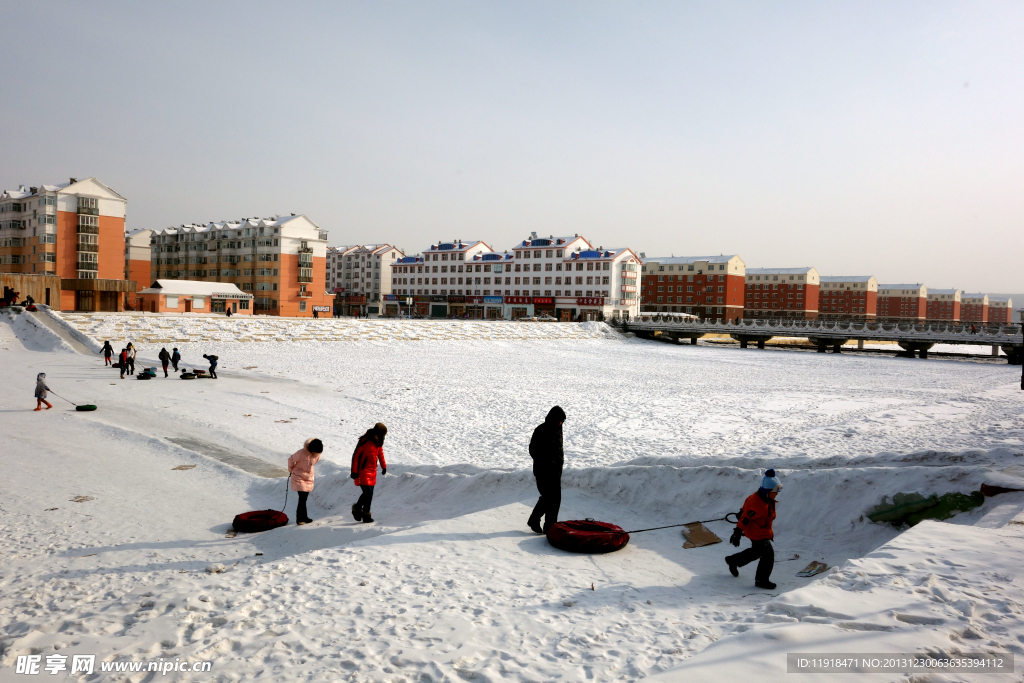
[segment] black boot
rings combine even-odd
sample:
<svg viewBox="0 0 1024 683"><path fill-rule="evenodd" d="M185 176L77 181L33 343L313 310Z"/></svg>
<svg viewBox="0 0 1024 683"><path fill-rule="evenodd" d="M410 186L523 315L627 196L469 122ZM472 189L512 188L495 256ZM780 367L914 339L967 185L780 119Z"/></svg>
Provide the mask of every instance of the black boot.
<svg viewBox="0 0 1024 683"><path fill-rule="evenodd" d="M362 522L365 523L373 523L374 521L370 515L369 511L365 511L363 514L362 518Z"/></svg>
<svg viewBox="0 0 1024 683"><path fill-rule="evenodd" d="M726 556L725 561L727 564L730 572L734 577L738 577L739 575L737 566L733 562L731 556Z"/></svg>
<svg viewBox="0 0 1024 683"><path fill-rule="evenodd" d="M776 589L776 584L767 580L762 580L764 581L759 581L755 582L755 587L756 587L768 590L772 590Z"/></svg>
<svg viewBox="0 0 1024 683"><path fill-rule="evenodd" d="M352 514L354 518L357 522L363 521L363 513L361 509L357 503L351 507Z"/></svg>

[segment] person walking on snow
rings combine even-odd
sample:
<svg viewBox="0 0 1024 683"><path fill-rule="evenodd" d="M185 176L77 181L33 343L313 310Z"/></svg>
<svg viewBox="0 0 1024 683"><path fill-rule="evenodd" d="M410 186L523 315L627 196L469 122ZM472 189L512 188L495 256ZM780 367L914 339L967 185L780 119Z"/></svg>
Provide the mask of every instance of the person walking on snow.
<svg viewBox="0 0 1024 683"><path fill-rule="evenodd" d="M384 456L383 445L387 431L386 425L377 422L374 427L368 430L358 441L352 457L351 477L361 489L361 495L352 508L353 517L358 521L369 523L373 522L370 511L376 479L378 460L380 464L382 477L387 471L387 465Z"/></svg>
<svg viewBox="0 0 1024 683"><path fill-rule="evenodd" d="M561 478L564 462L562 425L567 417L559 406L555 406L548 412L544 423L535 428L529 446L529 452L533 461L533 470L540 497L528 521L529 528L536 533L547 533L551 526L557 522L561 499ZM544 517L544 526L540 525L541 517Z"/></svg>
<svg viewBox="0 0 1024 683"><path fill-rule="evenodd" d="M123 348L119 355L119 360L120 378L123 379L125 375L125 373L128 363L128 348Z"/></svg>
<svg viewBox="0 0 1024 683"><path fill-rule="evenodd" d="M178 370L178 364L180 361L181 357L177 348L175 347L172 351L171 358L170 358L173 368L177 372Z"/></svg>
<svg viewBox="0 0 1024 683"><path fill-rule="evenodd" d="M104 346L101 350L105 360L105 366L108 366L112 364L111 359L113 355L113 350L109 340L104 342Z"/></svg>
<svg viewBox="0 0 1024 683"><path fill-rule="evenodd" d="M212 355L203 354L203 358L206 358L209 362L210 366L209 371L212 378L217 379L216 368L218 364L218 356Z"/></svg>
<svg viewBox="0 0 1024 683"><path fill-rule="evenodd" d="M776 476L774 469L768 469L764 474L759 490L746 499L739 514L739 521L730 539L731 544L739 548L741 535L751 540L751 547L743 551L724 558L733 577L739 577L738 568L758 559L758 564L755 574L755 587L772 590L777 586L769 580L774 564L774 550L771 542L774 538L772 524L776 516L776 499L783 486Z"/></svg>
<svg viewBox="0 0 1024 683"><path fill-rule="evenodd" d="M290 475L290 485L292 490L297 492L299 498L296 510L296 524L303 525L312 522L307 513L307 498L314 486L314 466L319 460L323 451L323 445L321 439L311 438L306 440L302 449L297 451L289 457L288 464Z"/></svg>
<svg viewBox="0 0 1024 683"><path fill-rule="evenodd" d="M49 410L53 406L46 399L49 388L46 384L45 380L46 376L44 372L37 375L37 382L35 390L35 396L37 400L37 406L33 411L40 411L42 404L46 404L46 409Z"/></svg>
<svg viewBox="0 0 1024 683"><path fill-rule="evenodd" d="M165 376L165 378L168 377L168 368L170 361L170 356L165 347L161 349L158 357L162 364L162 366Z"/></svg>
<svg viewBox="0 0 1024 683"><path fill-rule="evenodd" d="M137 353L135 348L131 342L129 342L126 347L127 353L127 361L129 368L129 375L135 374L135 360Z"/></svg>

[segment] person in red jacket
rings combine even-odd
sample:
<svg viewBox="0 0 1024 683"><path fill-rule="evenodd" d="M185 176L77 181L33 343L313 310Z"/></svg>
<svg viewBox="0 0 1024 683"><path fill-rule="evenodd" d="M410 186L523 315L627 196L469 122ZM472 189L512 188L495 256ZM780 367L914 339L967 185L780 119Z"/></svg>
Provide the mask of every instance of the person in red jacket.
<svg viewBox="0 0 1024 683"><path fill-rule="evenodd" d="M743 551L724 558L733 577L739 577L738 568L758 559L758 564L755 574L755 587L771 590L777 586L769 580L774 564L774 550L771 543L774 537L772 524L776 516L776 499L783 486L772 469L768 469L763 478L759 490L746 499L739 514L739 521L730 539L731 544L739 548L741 535L751 540L751 547Z"/></svg>
<svg viewBox="0 0 1024 683"><path fill-rule="evenodd" d="M362 490L362 494L358 500L352 507L352 513L355 520L367 523L373 522L370 512L376 478L378 460L381 467L381 474L386 476L387 466L382 448L387 431L386 425L377 422L374 427L368 430L359 440L352 457L351 477Z"/></svg>

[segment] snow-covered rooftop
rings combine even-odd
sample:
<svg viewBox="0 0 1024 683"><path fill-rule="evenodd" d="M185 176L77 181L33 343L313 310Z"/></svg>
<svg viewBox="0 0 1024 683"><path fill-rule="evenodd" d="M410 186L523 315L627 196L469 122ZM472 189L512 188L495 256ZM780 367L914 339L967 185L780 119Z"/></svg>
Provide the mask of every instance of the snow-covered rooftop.
<svg viewBox="0 0 1024 683"><path fill-rule="evenodd" d="M826 282L831 283L860 282L869 282L874 276L821 276L820 281L824 283Z"/></svg>
<svg viewBox="0 0 1024 683"><path fill-rule="evenodd" d="M772 274L784 275L797 274L806 274L813 270L813 267L804 267L800 268L749 268L745 270L747 275L753 274L755 275Z"/></svg>
<svg viewBox="0 0 1024 683"><path fill-rule="evenodd" d="M159 294L175 296L200 296L251 299L252 295L244 292L235 285L230 283L165 279L158 279L148 288L139 292L143 294Z"/></svg>
<svg viewBox="0 0 1024 683"><path fill-rule="evenodd" d="M914 284L879 284L878 286L880 290L884 289L889 290L889 289L908 290L920 290L924 285L920 283Z"/></svg>
<svg viewBox="0 0 1024 683"><path fill-rule="evenodd" d="M673 256L667 257L644 257L644 262L649 263L654 262L659 264L674 265L688 265L703 262L718 264L725 264L738 256L734 254L729 255L701 256L683 256L677 257Z"/></svg>

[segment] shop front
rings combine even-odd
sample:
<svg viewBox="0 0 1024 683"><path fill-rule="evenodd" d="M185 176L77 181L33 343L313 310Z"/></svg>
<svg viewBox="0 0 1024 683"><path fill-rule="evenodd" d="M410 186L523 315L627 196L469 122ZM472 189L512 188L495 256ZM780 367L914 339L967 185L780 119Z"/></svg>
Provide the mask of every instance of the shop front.
<svg viewBox="0 0 1024 683"><path fill-rule="evenodd" d="M413 317L426 318L430 316L430 301L431 297L427 295L418 295L414 297L413 312Z"/></svg>
<svg viewBox="0 0 1024 683"><path fill-rule="evenodd" d="M345 298L345 310L347 315L355 317L365 317L365 313L366 297L362 295L350 295Z"/></svg>
<svg viewBox="0 0 1024 683"><path fill-rule="evenodd" d="M499 296L483 296L484 310L484 318L491 320L496 320L502 318L503 297Z"/></svg>
<svg viewBox="0 0 1024 683"><path fill-rule="evenodd" d="M556 317L555 312L554 299L550 297L533 297L534 315L539 316L546 315Z"/></svg>
<svg viewBox="0 0 1024 683"><path fill-rule="evenodd" d="M534 315L533 297L513 296L504 297L503 313L503 317L508 320L518 320L531 317Z"/></svg>
<svg viewBox="0 0 1024 683"><path fill-rule="evenodd" d="M465 296L465 316L469 319L483 319L485 312L483 297L481 296Z"/></svg>
<svg viewBox="0 0 1024 683"><path fill-rule="evenodd" d="M451 295L447 297L449 317L457 318L461 318L465 317L466 309L466 297L463 295Z"/></svg>
<svg viewBox="0 0 1024 683"><path fill-rule="evenodd" d="M595 321L603 319L603 312L605 299L602 297L585 297L575 299L578 307L578 320L582 322L585 321Z"/></svg>
<svg viewBox="0 0 1024 683"><path fill-rule="evenodd" d="M447 296L433 295L429 297L430 301L430 318L446 318L448 314Z"/></svg>
<svg viewBox="0 0 1024 683"><path fill-rule="evenodd" d="M384 295L383 300L384 311L383 315L387 317L407 317L413 302L412 297L400 297L396 295Z"/></svg>

